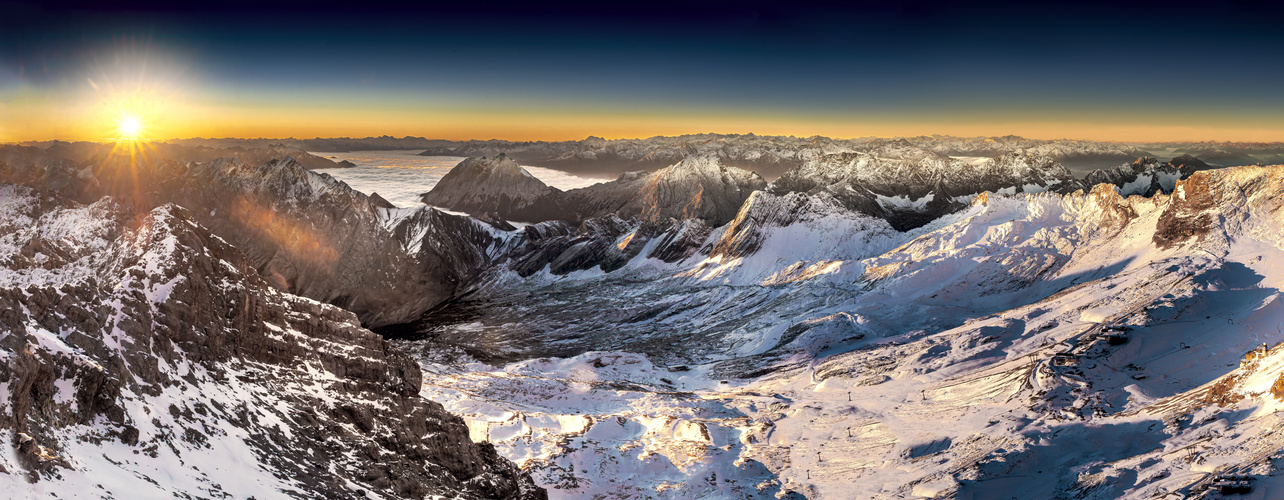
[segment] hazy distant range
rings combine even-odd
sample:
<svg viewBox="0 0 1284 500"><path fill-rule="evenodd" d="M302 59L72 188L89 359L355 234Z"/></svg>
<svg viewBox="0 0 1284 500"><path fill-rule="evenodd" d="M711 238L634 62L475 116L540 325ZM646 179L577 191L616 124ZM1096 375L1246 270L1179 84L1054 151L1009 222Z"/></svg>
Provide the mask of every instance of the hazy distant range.
<svg viewBox="0 0 1284 500"><path fill-rule="evenodd" d="M418 155L456 157L489 156L504 153L525 165L554 169L582 177L610 179L628 171L653 170L671 165L692 154L717 155L726 164L755 171L769 180L792 168L824 155L858 151L886 150L898 147L943 157L985 159L1016 152L1049 156L1080 177L1093 170L1132 162L1141 157L1153 155L1162 161L1188 153L1213 166L1284 163L1284 142L1189 142L1141 143L1030 139L1017 136L985 137L922 136L898 138L875 138L836 139L825 137L764 136L753 134L690 134L677 136L659 136L642 139L606 139L591 137L575 141L441 140L418 137L394 137L287 139L186 139L167 142L192 146L199 145L224 148L265 146L275 144L320 153L335 153L365 151L415 151Z"/></svg>

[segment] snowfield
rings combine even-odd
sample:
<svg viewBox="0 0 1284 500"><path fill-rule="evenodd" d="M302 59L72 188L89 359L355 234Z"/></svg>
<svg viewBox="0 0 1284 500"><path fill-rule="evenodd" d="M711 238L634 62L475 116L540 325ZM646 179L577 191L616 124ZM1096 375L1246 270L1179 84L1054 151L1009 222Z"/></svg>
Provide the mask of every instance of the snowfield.
<svg viewBox="0 0 1284 500"><path fill-rule="evenodd" d="M1084 190L1054 158L1114 158L1134 153L1105 143L990 142L942 137L929 150L904 140L874 140L857 152L825 140L785 156L803 166L772 183L736 172L712 157L686 160L656 174L628 174L593 191L623 201L580 219L512 226L497 216L474 219L416 205L428 173L369 174L377 164L318 174L289 159L253 166L237 160L157 165L141 172L153 181L81 202L28 186L0 185L0 441L0 487L18 498L134 498L543 498L542 485L552 498L1219 498L1224 486L1249 480L1252 498L1284 498L1284 420L1284 211L1284 166L1188 171L1149 159L1096 174L1111 181ZM643 141L584 140L562 159L641 151ZM41 172L86 194L112 184L106 168L83 178L51 166ZM737 146L744 137L701 146L778 164L783 157ZM153 203L145 195L184 185L184 203ZM504 156L509 178L532 176ZM391 205L354 190L380 188ZM519 147L480 141L474 148Z"/></svg>
<svg viewBox="0 0 1284 500"><path fill-rule="evenodd" d="M1275 412L1284 402L1284 305L1278 288L1284 283L1284 167L1244 167L1196 174L1178 184L1173 195L1123 198L1109 185L1073 194L980 195L968 209L904 234L833 207L751 227L760 243L742 254L709 255L738 228L738 221L712 231L698 254L669 264L640 253L619 270L522 276L500 269L457 304L460 314L423 327L423 338L396 342L424 360L423 394L467 418L474 440L489 440L558 498L1142 498L1218 496L1214 482L1220 474L1254 475L1253 499L1284 496L1274 458L1284 452L1284 423Z"/></svg>

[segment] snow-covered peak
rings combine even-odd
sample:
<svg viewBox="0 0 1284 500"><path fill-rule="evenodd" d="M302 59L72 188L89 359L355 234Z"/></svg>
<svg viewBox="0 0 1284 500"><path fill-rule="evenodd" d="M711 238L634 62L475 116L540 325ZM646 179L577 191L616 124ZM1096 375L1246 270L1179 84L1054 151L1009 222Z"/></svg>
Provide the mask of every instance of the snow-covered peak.
<svg viewBox="0 0 1284 500"><path fill-rule="evenodd" d="M766 186L766 182L756 173L725 165L720 157L713 155L690 156L679 162L645 176L627 181L601 184L577 190L574 194L579 197L604 199L601 203L610 204L609 197L621 198L613 212L626 217L636 217L655 222L670 218L680 219L701 218L715 225L723 224L731 219L751 193Z"/></svg>

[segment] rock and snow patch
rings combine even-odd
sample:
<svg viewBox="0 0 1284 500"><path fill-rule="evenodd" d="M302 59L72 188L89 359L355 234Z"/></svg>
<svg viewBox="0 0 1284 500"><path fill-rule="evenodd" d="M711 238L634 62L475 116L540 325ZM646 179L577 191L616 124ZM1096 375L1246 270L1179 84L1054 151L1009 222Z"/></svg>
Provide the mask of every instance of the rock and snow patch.
<svg viewBox="0 0 1284 500"><path fill-rule="evenodd" d="M14 228L0 239L0 311L0 400L5 402L0 431L8 452L0 456L0 486L18 497L142 497L179 496L385 498L430 495L538 498L543 494L509 462L470 441L465 423L417 396L420 374L414 362L358 323L355 316L334 306L278 292L257 274L244 255L194 221L191 213L170 204L137 215L107 198L91 205L39 203L31 192L20 189L0 189L0 227Z"/></svg>

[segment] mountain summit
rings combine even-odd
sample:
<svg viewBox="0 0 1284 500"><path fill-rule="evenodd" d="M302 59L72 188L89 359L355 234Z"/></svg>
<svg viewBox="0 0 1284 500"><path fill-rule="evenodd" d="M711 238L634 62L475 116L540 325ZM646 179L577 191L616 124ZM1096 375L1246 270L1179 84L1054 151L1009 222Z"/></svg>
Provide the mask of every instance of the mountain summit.
<svg viewBox="0 0 1284 500"><path fill-rule="evenodd" d="M560 190L548 186L528 172L506 154L501 153L491 158L481 156L466 159L448 172L429 192L422 195L421 200L426 204L463 212L478 216L494 212L504 218L522 220L557 218L563 211L557 203L557 196L561 194Z"/></svg>
<svg viewBox="0 0 1284 500"><path fill-rule="evenodd" d="M716 225L730 221L749 194L767 184L757 173L725 165L717 156L694 156L653 172L628 172L613 181L563 192L542 183L505 154L500 153L492 159L477 157L466 159L448 172L436 186L421 198L427 204L477 215L493 213L504 219L532 222L555 220L577 223L589 218L612 214L627 218L635 217L650 220L699 218Z"/></svg>

